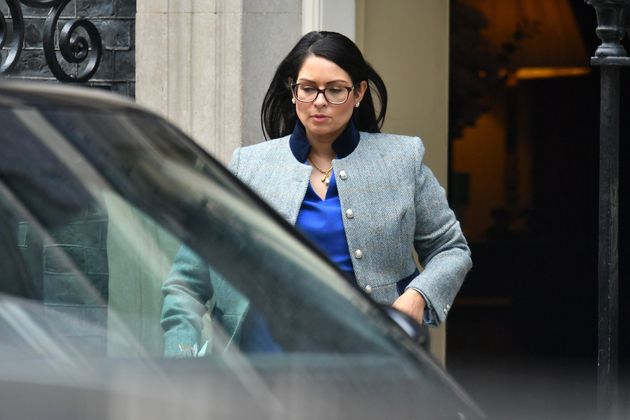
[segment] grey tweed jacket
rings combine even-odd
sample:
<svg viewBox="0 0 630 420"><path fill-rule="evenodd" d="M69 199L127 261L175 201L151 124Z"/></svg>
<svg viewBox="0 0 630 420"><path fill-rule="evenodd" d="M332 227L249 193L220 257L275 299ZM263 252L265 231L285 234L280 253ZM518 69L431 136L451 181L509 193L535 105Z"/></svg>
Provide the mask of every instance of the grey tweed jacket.
<svg viewBox="0 0 630 420"><path fill-rule="evenodd" d="M439 324L445 320L456 294L472 264L468 246L453 212L448 205L444 191L428 167L423 164L424 146L419 138L387 134L374 134L361 132L359 145L345 158L333 160L332 164L340 199L346 236L357 281L378 302L390 304L398 297L397 282L413 274L416 268L412 253L415 248L424 269L407 286L419 291L428 299L432 321ZM235 150L230 167L234 174L247 184L293 225L295 223L307 189L312 168L298 161L290 151L289 136Z"/></svg>

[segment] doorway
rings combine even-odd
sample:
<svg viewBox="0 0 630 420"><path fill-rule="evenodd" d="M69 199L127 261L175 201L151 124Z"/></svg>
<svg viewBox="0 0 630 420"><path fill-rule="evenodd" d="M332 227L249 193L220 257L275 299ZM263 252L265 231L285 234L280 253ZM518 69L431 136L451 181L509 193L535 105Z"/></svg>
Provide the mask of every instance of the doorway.
<svg viewBox="0 0 630 420"><path fill-rule="evenodd" d="M457 298L448 323L447 369L491 415L514 417L514 413L555 418L587 415L595 411L597 365L597 288L599 100L599 72L595 69L577 74L551 74L546 77L511 77L517 72L504 57L499 57L497 83L488 85L478 100L479 111L472 122L451 138L449 182L450 199L470 243L474 265ZM479 26L479 40L492 44L492 22L483 13L490 1L472 0L451 2L451 65L458 65L458 59L453 54L460 39L461 22L452 21L463 13L458 8L475 8L488 27ZM598 43L595 33L596 23L594 10L582 1L556 0L570 10L585 50L592 54ZM628 121L622 121L621 144L620 279L621 301L627 302L627 288L623 284L625 245L625 200L628 147L625 143ZM627 358L627 312L622 303L620 348L623 363ZM544 25L544 17L529 13L526 17L530 25ZM629 72L624 72L622 78L622 98L628 98ZM502 7L521 7L523 1L495 1ZM520 42L537 42L535 30ZM515 58L521 68L526 66L527 56ZM622 99L622 115L628 115L627 100ZM477 55L488 54L487 44ZM578 65L588 66L587 56ZM462 72L451 67L452 76Z"/></svg>

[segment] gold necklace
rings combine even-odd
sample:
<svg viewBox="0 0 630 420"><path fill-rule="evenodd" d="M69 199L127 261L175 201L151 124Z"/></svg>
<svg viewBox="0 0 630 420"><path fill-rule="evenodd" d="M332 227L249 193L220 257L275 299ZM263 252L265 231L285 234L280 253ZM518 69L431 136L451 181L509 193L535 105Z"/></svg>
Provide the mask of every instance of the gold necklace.
<svg viewBox="0 0 630 420"><path fill-rule="evenodd" d="M319 168L313 161L309 156L308 160L311 165L319 172L324 175L321 179L321 182L328 186L330 181L330 176L333 168L332 166L327 170L325 171Z"/></svg>

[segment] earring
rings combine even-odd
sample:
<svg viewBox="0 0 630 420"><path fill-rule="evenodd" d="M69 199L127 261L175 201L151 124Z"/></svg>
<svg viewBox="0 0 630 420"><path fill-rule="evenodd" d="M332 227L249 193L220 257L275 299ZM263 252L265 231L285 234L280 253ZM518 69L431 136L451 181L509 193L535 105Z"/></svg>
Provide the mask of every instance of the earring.
<svg viewBox="0 0 630 420"><path fill-rule="evenodd" d="M293 99L291 100L293 104L296 104L296 99L295 98L291 98Z"/></svg>
<svg viewBox="0 0 630 420"><path fill-rule="evenodd" d="M360 101L355 104L355 108L358 108L360 105Z"/></svg>

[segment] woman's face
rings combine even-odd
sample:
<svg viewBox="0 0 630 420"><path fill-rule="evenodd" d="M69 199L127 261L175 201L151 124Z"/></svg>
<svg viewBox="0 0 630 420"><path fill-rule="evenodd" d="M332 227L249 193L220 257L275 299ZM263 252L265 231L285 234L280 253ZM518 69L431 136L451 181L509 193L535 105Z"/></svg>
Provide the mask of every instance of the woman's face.
<svg viewBox="0 0 630 420"><path fill-rule="evenodd" d="M343 131L352 116L354 107L362 98L367 87L367 82L363 81L351 91L346 102L342 104L332 104L327 101L323 94L319 93L315 101L308 103L298 101L294 99L298 118L306 128L307 138L311 141L333 142ZM352 81L347 72L333 62L321 57L311 55L305 59L295 82L310 89L323 89L331 87L352 87Z"/></svg>

